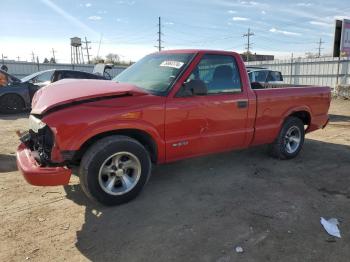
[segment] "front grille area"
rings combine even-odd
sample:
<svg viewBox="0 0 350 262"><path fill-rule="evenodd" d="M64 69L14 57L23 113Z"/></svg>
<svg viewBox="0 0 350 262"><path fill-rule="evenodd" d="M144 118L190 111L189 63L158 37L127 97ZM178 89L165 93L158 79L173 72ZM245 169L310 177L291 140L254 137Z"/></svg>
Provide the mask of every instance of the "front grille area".
<svg viewBox="0 0 350 262"><path fill-rule="evenodd" d="M22 135L20 139L22 143L23 143L32 151L33 151L36 159L41 165L45 166L49 164L50 164L51 157L51 153L54 142L54 138L53 134L51 130L48 126L42 127L44 128L39 129L37 133L32 130L30 130Z"/></svg>

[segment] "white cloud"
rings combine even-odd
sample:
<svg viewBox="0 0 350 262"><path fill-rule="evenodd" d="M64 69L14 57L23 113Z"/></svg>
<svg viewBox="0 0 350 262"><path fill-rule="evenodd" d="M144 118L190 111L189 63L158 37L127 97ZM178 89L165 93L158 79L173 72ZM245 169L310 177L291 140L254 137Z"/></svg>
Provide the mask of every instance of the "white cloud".
<svg viewBox="0 0 350 262"><path fill-rule="evenodd" d="M251 1L250 0L249 4L254 6L259 5L261 4L259 2Z"/></svg>
<svg viewBox="0 0 350 262"><path fill-rule="evenodd" d="M261 3L254 1L240 1L238 2L242 5L249 6L254 6L261 5Z"/></svg>
<svg viewBox="0 0 350 262"><path fill-rule="evenodd" d="M165 22L165 25L174 25L174 22Z"/></svg>
<svg viewBox="0 0 350 262"><path fill-rule="evenodd" d="M265 12L267 11L263 10L262 9L261 14L265 15L267 13Z"/></svg>
<svg viewBox="0 0 350 262"><path fill-rule="evenodd" d="M310 3L300 2L295 5L303 7L309 7L313 5Z"/></svg>
<svg viewBox="0 0 350 262"><path fill-rule="evenodd" d="M122 18L116 18L116 21L119 23L127 24L130 22L126 19Z"/></svg>
<svg viewBox="0 0 350 262"><path fill-rule="evenodd" d="M101 14L107 14L107 11L105 10L100 10L96 13Z"/></svg>
<svg viewBox="0 0 350 262"><path fill-rule="evenodd" d="M228 10L228 13L231 14L236 14L238 12L234 10Z"/></svg>
<svg viewBox="0 0 350 262"><path fill-rule="evenodd" d="M233 17L232 20L235 21L247 21L251 19L244 17L243 17Z"/></svg>
<svg viewBox="0 0 350 262"><path fill-rule="evenodd" d="M93 15L95 16L89 16L88 19L90 20L97 21L102 19L102 17L101 16L97 16Z"/></svg>
<svg viewBox="0 0 350 262"><path fill-rule="evenodd" d="M333 17L333 20L337 19L338 20L349 19L349 16L341 15L337 15Z"/></svg>
<svg viewBox="0 0 350 262"><path fill-rule="evenodd" d="M309 23L313 25L325 27L330 27L334 26L332 24L318 21L310 21Z"/></svg>
<svg viewBox="0 0 350 262"><path fill-rule="evenodd" d="M253 8L266 9L270 7L270 5L263 2L254 1L236 0L235 1L231 0L214 0L215 4L226 7L228 9L241 8L239 7L248 8Z"/></svg>
<svg viewBox="0 0 350 262"><path fill-rule="evenodd" d="M88 8L92 6L92 4L90 3L86 3L85 6L86 7Z"/></svg>
<svg viewBox="0 0 350 262"><path fill-rule="evenodd" d="M121 4L130 5L131 6L135 4L135 1L123 0L121 0L116 3L123 5Z"/></svg>
<svg viewBox="0 0 350 262"><path fill-rule="evenodd" d="M273 33L277 33L285 35L294 36L300 36L301 34L299 33L287 31L281 30L279 30L275 28L271 28L269 31Z"/></svg>

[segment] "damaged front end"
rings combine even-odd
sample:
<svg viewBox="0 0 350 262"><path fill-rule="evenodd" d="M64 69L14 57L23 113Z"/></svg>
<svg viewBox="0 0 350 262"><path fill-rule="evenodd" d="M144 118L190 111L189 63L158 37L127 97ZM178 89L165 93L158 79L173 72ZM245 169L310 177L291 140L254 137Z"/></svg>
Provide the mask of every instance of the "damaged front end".
<svg viewBox="0 0 350 262"><path fill-rule="evenodd" d="M29 118L29 130L21 134L20 140L27 148L31 150L33 155L35 159L40 164L44 166L51 164L51 154L54 143L54 135L51 129L44 123L40 119L35 117L32 114Z"/></svg>
<svg viewBox="0 0 350 262"><path fill-rule="evenodd" d="M33 115L31 115L29 119L29 131L20 134L21 143L17 150L16 159L17 157L17 165L19 170L23 175L27 182L33 185L42 186L47 186L68 185L72 171L61 163L53 163L52 159L52 155L55 150L54 135L52 130L38 118Z"/></svg>

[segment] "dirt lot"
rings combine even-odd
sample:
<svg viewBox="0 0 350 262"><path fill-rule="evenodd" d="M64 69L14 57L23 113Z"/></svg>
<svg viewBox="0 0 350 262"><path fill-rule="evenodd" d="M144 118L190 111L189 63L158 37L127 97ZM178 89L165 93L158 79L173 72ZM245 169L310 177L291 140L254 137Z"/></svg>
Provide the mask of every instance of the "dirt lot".
<svg viewBox="0 0 350 262"><path fill-rule="evenodd" d="M308 135L303 151L296 159L288 161L275 160L266 154L266 147L262 147L188 160L155 168L152 177L142 194L131 203L117 207L109 208L93 204L80 191L78 179L74 177L69 186L40 188L28 185L16 170L14 153L18 142L14 130L19 129L25 130L27 123L27 115L0 117L0 261L87 261L305 261L349 261L350 251L350 101L334 100L331 107L331 122L327 128ZM342 239L331 239L319 224L320 216L340 218L341 222ZM233 250L236 245L242 246L245 253L238 254Z"/></svg>

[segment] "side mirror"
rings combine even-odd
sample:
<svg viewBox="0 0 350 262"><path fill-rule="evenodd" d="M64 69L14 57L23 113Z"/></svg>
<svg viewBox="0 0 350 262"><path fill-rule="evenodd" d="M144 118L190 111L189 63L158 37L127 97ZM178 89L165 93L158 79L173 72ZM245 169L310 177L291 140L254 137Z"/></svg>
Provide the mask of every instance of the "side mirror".
<svg viewBox="0 0 350 262"><path fill-rule="evenodd" d="M187 90L191 91L193 95L197 95L199 96L203 95L207 95L208 91L208 89L204 81L200 80L190 80L190 81L184 84L186 90Z"/></svg>

